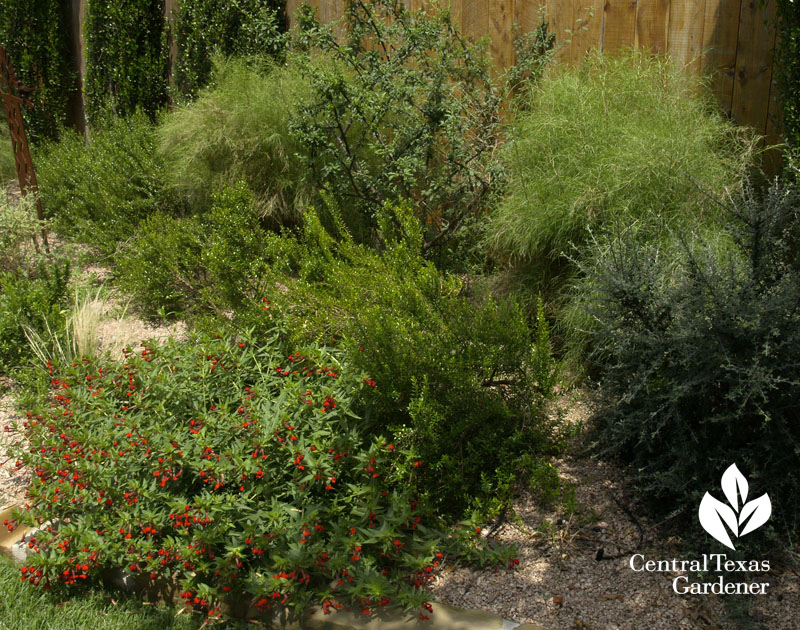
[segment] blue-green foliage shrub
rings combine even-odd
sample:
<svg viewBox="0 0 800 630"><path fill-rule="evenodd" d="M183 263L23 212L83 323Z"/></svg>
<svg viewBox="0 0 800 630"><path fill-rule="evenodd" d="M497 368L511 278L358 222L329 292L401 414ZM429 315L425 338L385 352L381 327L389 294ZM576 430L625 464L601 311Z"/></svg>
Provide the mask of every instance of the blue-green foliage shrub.
<svg viewBox="0 0 800 630"><path fill-rule="evenodd" d="M164 175L164 163L156 150L157 143L154 128L144 114L138 113L128 118L109 117L93 131L89 142L75 133L65 133L59 142L46 145L36 155L39 186L46 217L52 220L56 231L92 245L105 255L113 254L119 243L129 238L140 221L156 212L181 212L181 199L168 190Z"/></svg>
<svg viewBox="0 0 800 630"><path fill-rule="evenodd" d="M584 307L595 322L593 362L601 374L601 405L593 421L597 450L629 465L630 475L642 497L657 511L693 518L704 491L719 487L721 473L735 462L753 486L769 492L773 508L772 527L783 534L797 532L800 521L796 498L800 488L800 426L795 415L800 401L800 249L800 195L797 188L776 182L760 194L749 188L728 198L724 217L729 238L725 244L679 234L669 256L647 236L632 230L611 241L586 269L590 290L581 298Z"/></svg>

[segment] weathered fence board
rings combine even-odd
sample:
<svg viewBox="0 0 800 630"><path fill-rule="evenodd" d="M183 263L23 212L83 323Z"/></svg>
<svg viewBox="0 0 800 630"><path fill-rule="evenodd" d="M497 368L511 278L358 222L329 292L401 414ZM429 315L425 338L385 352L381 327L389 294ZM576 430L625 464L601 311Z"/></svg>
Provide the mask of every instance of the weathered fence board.
<svg viewBox="0 0 800 630"><path fill-rule="evenodd" d="M439 5L449 5L454 22L472 40L488 35L490 50L498 67L505 67L514 62L513 31L515 23L525 32L538 26L544 9L551 30L557 37L557 59L569 63L580 63L591 48L612 52L633 46L670 55L690 72L703 72L711 77L713 90L722 109L740 122L751 125L761 133L774 133L774 121L778 116L772 84L772 52L776 43L770 9L764 9L758 0L440 0ZM329 21L341 16L342 0L309 0L310 5L317 8L320 20ZM407 6L433 6L432 0L407 0ZM287 10L292 17L299 0L287 0Z"/></svg>
<svg viewBox="0 0 800 630"><path fill-rule="evenodd" d="M764 9L757 0L749 0L742 3L731 109L731 115L738 120L745 120L757 128L766 130L772 67L771 58L775 43L775 33L767 28L765 22L770 16L772 2Z"/></svg>
<svg viewBox="0 0 800 630"><path fill-rule="evenodd" d="M706 6L706 0L684 0L671 2L667 47L674 61L692 71L699 72L701 65L701 59L703 47L704 21Z"/></svg>
<svg viewBox="0 0 800 630"><path fill-rule="evenodd" d="M637 5L636 0L607 0L604 7L604 24L601 42L601 49L605 52L614 52L634 46L636 30L636 13Z"/></svg>
<svg viewBox="0 0 800 630"><path fill-rule="evenodd" d="M602 30L604 16L603 12L604 0L585 0L574 7L574 15L573 34L570 49L570 60L582 60L588 51L594 48L599 48L602 40Z"/></svg>

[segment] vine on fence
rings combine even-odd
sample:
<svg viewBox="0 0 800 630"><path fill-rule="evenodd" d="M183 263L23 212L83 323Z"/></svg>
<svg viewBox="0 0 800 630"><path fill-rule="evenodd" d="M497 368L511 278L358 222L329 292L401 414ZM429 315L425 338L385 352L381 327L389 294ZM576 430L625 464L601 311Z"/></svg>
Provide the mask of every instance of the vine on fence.
<svg viewBox="0 0 800 630"><path fill-rule="evenodd" d="M33 91L27 96L34 104L33 108L25 108L23 113L27 134L31 141L56 138L60 127L66 122L70 98L77 87L76 74L73 68L67 36L68 30L66 22L69 8L69 0L55 0L48 2L32 2L28 0L3 0L0 4L0 43L5 46L16 69L17 76L21 83Z"/></svg>
<svg viewBox="0 0 800 630"><path fill-rule="evenodd" d="M181 3L175 26L178 54L175 64L175 88L181 96L194 96L209 80L212 68L212 54L216 51L228 56L242 56L257 55L278 56L284 50L286 26L283 1L278 0L185 0Z"/></svg>
<svg viewBox="0 0 800 630"><path fill-rule="evenodd" d="M153 119L157 110L167 103L168 49L163 0L89 0L86 21L84 25L87 53L86 97L87 115L90 122L96 121L99 115L108 108L118 115L127 115L140 108Z"/></svg>
<svg viewBox="0 0 800 630"><path fill-rule="evenodd" d="M776 50L776 62L777 78L781 97L783 113L783 136L788 145L794 149L800 151L800 4L792 0L777 0L777 9L779 38Z"/></svg>

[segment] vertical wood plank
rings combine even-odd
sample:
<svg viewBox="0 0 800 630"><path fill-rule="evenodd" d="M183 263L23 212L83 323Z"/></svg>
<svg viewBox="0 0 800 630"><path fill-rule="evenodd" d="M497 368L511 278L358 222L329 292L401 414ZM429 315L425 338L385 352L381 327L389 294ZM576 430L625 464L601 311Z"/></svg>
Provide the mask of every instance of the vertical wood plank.
<svg viewBox="0 0 800 630"><path fill-rule="evenodd" d="M575 63L579 63L583 60L590 49L600 49L603 36L604 0L579 0L575 7L573 33L570 56L571 60Z"/></svg>
<svg viewBox="0 0 800 630"><path fill-rule="evenodd" d="M299 0L286 0L285 9L289 27L290 29L294 27L296 23L296 14Z"/></svg>
<svg viewBox="0 0 800 630"><path fill-rule="evenodd" d="M459 32L463 34L463 0L449 0L449 6L452 23L456 26Z"/></svg>
<svg viewBox="0 0 800 630"><path fill-rule="evenodd" d="M489 6L486 0L463 0L462 19L462 34L473 42L487 35L489 31Z"/></svg>
<svg viewBox="0 0 800 630"><path fill-rule="evenodd" d="M774 20L774 3L768 3L767 7L762 7L758 0L746 0L742 5L741 11L731 112L731 116L738 122L752 126L760 133L764 133L769 105L769 93L771 81L771 56L775 43L775 33L770 23Z"/></svg>
<svg viewBox="0 0 800 630"><path fill-rule="evenodd" d="M544 16L545 6L545 0L516 0L514 8L514 22L519 25L521 32L526 33L531 31L539 26ZM552 32L552 26L549 30Z"/></svg>
<svg viewBox="0 0 800 630"><path fill-rule="evenodd" d="M613 53L621 49L633 47L635 41L636 19L636 0L606 0L604 7L603 29L601 45L603 51Z"/></svg>
<svg viewBox="0 0 800 630"><path fill-rule="evenodd" d="M678 64L690 72L699 73L701 68L701 62L706 4L706 0L680 0L671 3L669 23L668 48L671 58Z"/></svg>
<svg viewBox="0 0 800 630"><path fill-rule="evenodd" d="M639 0L637 5L636 18L635 46L656 53L663 53L667 51L668 40L670 5L670 0ZM677 3L684 0L676 0Z"/></svg>
<svg viewBox="0 0 800 630"><path fill-rule="evenodd" d="M560 62L569 63L570 61L572 33L574 29L573 8L573 0L546 0L545 5L545 10L550 32L554 34L556 38L555 45L555 59Z"/></svg>
<svg viewBox="0 0 800 630"><path fill-rule="evenodd" d="M514 13L513 0L488 0L488 19L490 42L489 49L496 69L501 70L512 66L515 60L515 55L513 43L513 19Z"/></svg>
<svg viewBox="0 0 800 630"><path fill-rule="evenodd" d="M712 89L721 108L726 114L730 116L733 93L733 86L736 63L738 36L741 6L745 0L706 0L703 41L703 55L701 63L702 72L712 78Z"/></svg>

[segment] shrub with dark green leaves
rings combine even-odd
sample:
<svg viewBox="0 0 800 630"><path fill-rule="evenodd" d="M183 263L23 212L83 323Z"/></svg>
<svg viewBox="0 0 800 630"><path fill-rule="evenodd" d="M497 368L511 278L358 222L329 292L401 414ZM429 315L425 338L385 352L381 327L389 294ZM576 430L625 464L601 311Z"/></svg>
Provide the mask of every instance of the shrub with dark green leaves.
<svg viewBox="0 0 800 630"><path fill-rule="evenodd" d="M611 241L588 269L592 289L583 302L596 324L594 361L601 371L602 404L594 420L597 449L630 465L630 473L642 496L658 511L694 516L704 491L719 486L721 473L733 462L757 486L769 492L773 508L772 527L785 534L799 531L800 519L796 498L800 489L800 426L795 415L800 401L800 248L800 195L796 189L775 183L762 193L749 190L731 195L725 213L730 238L727 244L709 243L682 235L670 256L648 238L638 238L636 231Z"/></svg>
<svg viewBox="0 0 800 630"><path fill-rule="evenodd" d="M411 455L375 433L381 417L364 415L361 392L369 387L366 376L348 364L340 352L322 347L287 351L278 327L260 338L202 336L183 342L144 345L128 353L124 362L96 362L90 359L50 367L52 394L30 413L24 427L31 448L18 449L22 463L35 472L26 506L4 525L13 530L18 523L41 526L30 542L30 554L20 573L29 584L57 589L89 582L119 568L151 585L179 584L186 606L216 618L223 603L299 613L312 604L329 611L348 604L367 614L388 604L425 617L428 593L421 589L447 557L514 564L510 549L489 550L470 521L448 529L418 511L414 492L395 473Z"/></svg>
<svg viewBox="0 0 800 630"><path fill-rule="evenodd" d="M36 155L39 186L46 216L52 220L57 231L92 245L105 255L112 254L119 243L129 239L139 222L157 211L181 212L181 199L167 190L164 174L164 164L156 150L157 143L154 129L145 115L138 113L127 119L111 117L93 131L91 141L87 144L82 136L66 132L60 141L46 146Z"/></svg>
<svg viewBox="0 0 800 630"><path fill-rule="evenodd" d="M426 462L426 467L411 479L439 512L458 516L466 507L496 495L498 505L510 497L497 495L500 483L513 473L515 459L524 451L543 452L548 448L548 437L541 407L554 385L554 368L544 316L539 313L537 334L532 335L522 311L512 298L495 299L480 285L439 271L421 256L423 240L417 219L409 210L384 210L378 216L381 252L357 243L343 230L333 239L313 212L308 212L303 237L295 241L287 236L273 241L270 259L276 261L270 273L264 272L259 286L270 307L287 311L290 335L302 342L317 341L340 344L354 364L369 374L375 385L370 398L374 411L399 443L415 452Z"/></svg>
<svg viewBox="0 0 800 630"><path fill-rule="evenodd" d="M800 153L800 5L792 0L777 0L776 4L777 12L777 20L778 40L775 52L775 72L780 93L784 140L796 153Z"/></svg>
<svg viewBox="0 0 800 630"><path fill-rule="evenodd" d="M163 0L88 0L83 30L86 43L86 66L85 91L88 121L93 125L99 123L110 108L116 115L127 116L143 110L153 121L157 112L167 104L168 49Z"/></svg>
<svg viewBox="0 0 800 630"><path fill-rule="evenodd" d="M423 252L449 262L457 238L472 221L491 206L492 196L501 190L505 174L495 155L501 139L500 109L509 87L504 80L492 79L489 59L483 46L469 43L458 31L447 12L410 12L400 0L347 0L342 24L343 36L337 36L335 27L318 25L308 12L301 13L299 45L308 46L312 56L322 54L330 63L310 64L304 73L313 94L292 126L305 149L306 164L316 183L339 202L346 223L358 241L370 242L376 227L375 216L385 203L402 199L411 202L424 230ZM536 37L521 50L520 71L511 71L507 77L517 86L522 77L535 82L549 56L552 40L543 28L535 31Z"/></svg>
<svg viewBox="0 0 800 630"><path fill-rule="evenodd" d="M33 108L23 107L22 112L27 137L32 142L58 138L61 126L67 121L70 100L78 89L77 72L69 49L68 26L70 3L66 0L54 0L35 2L28 0L4 0L0 5L0 42L5 48L14 66L17 80L32 91L24 96L33 102ZM3 115L0 119L0 126L7 125ZM0 179L3 174L0 168Z"/></svg>

